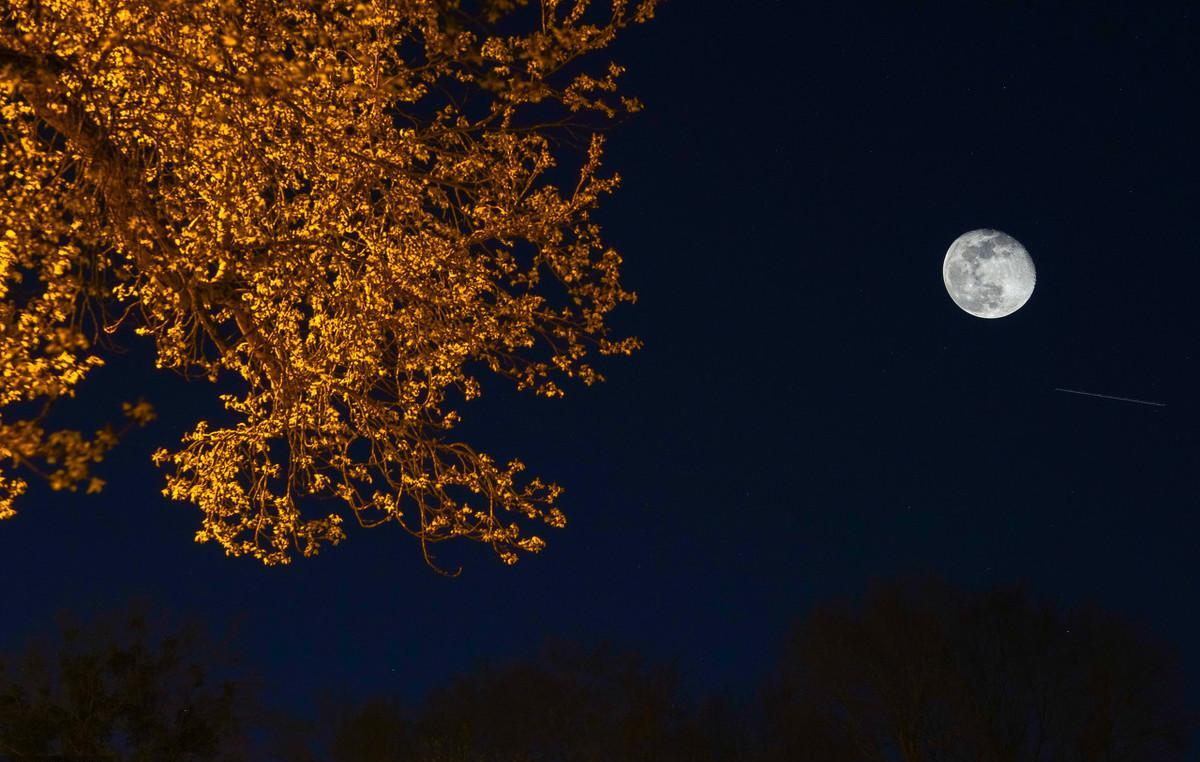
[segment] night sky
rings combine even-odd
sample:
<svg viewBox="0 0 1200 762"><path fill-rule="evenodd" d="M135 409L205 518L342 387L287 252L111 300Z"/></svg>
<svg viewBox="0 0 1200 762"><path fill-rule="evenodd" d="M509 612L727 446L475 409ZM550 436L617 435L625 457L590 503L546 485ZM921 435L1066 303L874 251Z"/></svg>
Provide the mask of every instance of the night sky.
<svg viewBox="0 0 1200 762"><path fill-rule="evenodd" d="M629 67L624 84L647 108L611 135L606 166L625 178L599 214L639 302L617 309L614 330L643 338L642 352L601 362L608 382L549 401L491 385L463 411L462 438L564 486L565 531L546 530L547 551L507 569L484 547L440 545L438 559L464 573L447 579L426 568L415 541L394 527L353 531L346 543L288 567L270 568L191 542L200 518L193 505L163 499L164 474L148 458L157 445L173 449L197 419L225 420L214 386L155 372L151 347L136 345L89 378L58 420L72 425L115 418L121 401L143 395L158 407L160 420L124 440L97 471L110 482L100 496L52 492L36 483L0 531L0 647L46 628L56 610L102 611L138 596L219 629L236 624L243 659L261 673L269 700L296 707L325 687L414 697L484 659L529 656L550 636L586 642L606 640L676 664L698 690L746 686L770 671L789 625L817 603L908 572L933 572L967 588L1026 581L1036 593L1070 602L1094 600L1180 646L1194 692L1200 681L1198 416L1197 307L1200 177L1200 27L1184 3L826 3L675 0L619 42L614 57ZM940 265L951 240L975 227L1003 229L1027 246L1039 273L1032 300L1009 318L984 321L956 308L943 287ZM1155 401L1156 407L1064 394L1056 386Z"/></svg>

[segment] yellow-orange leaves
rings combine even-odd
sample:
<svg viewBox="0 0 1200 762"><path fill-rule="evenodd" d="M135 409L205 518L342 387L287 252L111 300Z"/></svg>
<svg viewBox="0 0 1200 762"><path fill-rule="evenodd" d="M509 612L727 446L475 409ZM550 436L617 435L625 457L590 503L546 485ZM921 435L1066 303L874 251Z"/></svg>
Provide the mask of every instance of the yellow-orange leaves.
<svg viewBox="0 0 1200 762"><path fill-rule="evenodd" d="M592 73L572 63L602 49L627 25L650 18L656 0L602 4L480 0L475 18L458 3L430 0L8 0L0 17L0 407L72 394L99 360L85 329L108 336L124 321L156 342L158 367L241 377L243 393L221 397L240 422L221 429L199 422L176 452L156 451L155 463L173 466L164 494L200 509L199 539L274 565L342 541L345 522L394 523L418 539L427 560L435 542L458 537L489 543L505 563L545 545L525 524L564 525L557 486L535 478L518 485L519 461L504 466L448 434L482 388L474 369L484 368L546 397L563 395L565 379L603 380L587 360L594 354L629 354L638 340L610 338L604 318L619 304L636 298L618 284L618 258L588 216L619 179L600 176L602 123L637 103L616 93L621 67L601 61ZM86 471L115 440L110 429L89 441L73 431L46 435L34 419L0 420L0 461L33 468L34 456L55 458L52 486L99 491L104 482ZM0 518L25 484L0 472ZM153 420L148 403L125 404L131 425Z"/></svg>

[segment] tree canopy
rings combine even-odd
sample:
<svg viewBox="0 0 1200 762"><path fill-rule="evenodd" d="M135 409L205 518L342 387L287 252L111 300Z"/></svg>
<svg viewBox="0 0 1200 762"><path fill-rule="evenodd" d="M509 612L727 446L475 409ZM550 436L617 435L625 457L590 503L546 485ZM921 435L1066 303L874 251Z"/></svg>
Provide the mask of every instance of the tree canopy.
<svg viewBox="0 0 1200 762"><path fill-rule="evenodd" d="M41 633L18 653L0 656L0 760L7 762L71 762L230 761L246 758L247 728L261 714L251 685L205 629L148 613L144 606L136 605L79 622L66 611L57 633Z"/></svg>
<svg viewBox="0 0 1200 762"><path fill-rule="evenodd" d="M140 603L75 624L69 616L55 638L38 625L25 640L29 645L0 656L0 762L64 760L319 762L809 762L1116 762L1188 761L1200 726L1179 651L1134 622L1091 605L1064 606L1017 585L967 591L936 580L907 579L878 586L865 597L823 602L800 618L772 670L746 685L704 689L695 665L675 656L663 662L611 644L549 639L540 648L454 665L417 696L401 671L378 663L368 669L385 692L367 692L358 680L321 685L303 663L307 691L269 680L270 664L239 649L235 628L208 637L209 630ZM272 669L292 672L298 665L290 655Z"/></svg>
<svg viewBox="0 0 1200 762"><path fill-rule="evenodd" d="M414 705L384 695L360 703L333 696L321 701L320 722L307 722L293 734L281 733L278 756L291 762L667 762L712 762L735 759L753 760L739 744L730 707L715 699L698 700L688 695L675 668L650 662L636 653L604 644L587 645L565 641L548 641L528 658L480 663L439 686Z"/></svg>
<svg viewBox="0 0 1200 762"><path fill-rule="evenodd" d="M276 565L342 541L348 519L367 527L394 522L416 538L431 565L430 543L464 537L489 544L506 564L545 545L529 526L563 527L559 485L521 476L523 462L497 460L451 435L463 403L479 396L484 372L546 397L561 396L565 380L602 381L592 357L633 353L639 340L612 337L605 319L617 305L636 299L619 281L620 255L605 243L591 213L620 178L601 173L604 128L641 106L618 92L619 64L588 65L624 28L651 18L657 0L539 0L9 0L0 14L0 518L15 514L14 501L29 486L17 468L43 475L55 489L104 488L90 469L120 437L111 424L90 437L73 430L48 431L47 416L56 400L72 395L123 326L154 340L158 367L186 375L241 377L243 393L219 395L237 424L220 427L199 420L177 450L157 449L154 463L173 466L163 495L194 504L202 516L196 539ZM153 419L153 406L142 400L126 403L127 427Z"/></svg>
<svg viewBox="0 0 1200 762"><path fill-rule="evenodd" d="M1178 653L1131 622L1091 606L1063 607L1017 586L967 592L935 579L911 579L879 586L863 600L831 602L816 609L795 632L769 695L769 759L882 760L921 762L968 760L1047 760L1052 762L1186 760L1191 736L1199 725L1187 698Z"/></svg>

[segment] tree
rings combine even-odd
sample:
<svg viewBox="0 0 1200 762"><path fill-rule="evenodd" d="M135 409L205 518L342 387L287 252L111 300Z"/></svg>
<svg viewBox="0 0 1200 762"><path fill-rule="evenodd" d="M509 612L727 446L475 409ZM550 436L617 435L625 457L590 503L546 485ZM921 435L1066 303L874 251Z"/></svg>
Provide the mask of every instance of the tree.
<svg viewBox="0 0 1200 762"><path fill-rule="evenodd" d="M115 619L99 617L83 626L65 621L57 638L44 638L17 655L0 659L0 761L17 762L49 760L135 762L191 762L244 759L245 734L252 711L246 683L216 679L213 672L222 666L212 643L197 629L152 622L135 608Z"/></svg>
<svg viewBox="0 0 1200 762"><path fill-rule="evenodd" d="M504 464L446 435L461 418L456 406L479 395L484 370L546 397L560 396L563 380L601 381L589 356L632 353L637 338L611 339L605 316L636 297L618 282L619 258L589 215L620 178L600 175L603 127L640 104L617 93L618 64L590 73L585 62L630 24L650 19L657 0L612 0L605 9L587 0L188 0L8 0L0 11L0 285L5 407L71 395L125 319L156 342L157 365L184 374L237 374L246 393L219 395L239 423L217 429L200 420L177 452L156 451L155 464L173 463L164 495L196 504L203 516L197 538L275 565L341 541L350 515L364 527L393 522L417 538L430 564L429 544L458 536L489 543L507 564L545 544L521 529L530 520L561 528L560 488L536 478L519 487L520 460ZM40 430L44 413L1 423L0 457L28 466L56 446ZM76 432L56 443L81 464L56 486L78 483L111 440L90 442ZM25 482L0 471L0 510L9 514ZM340 505L322 514L305 508L319 497ZM578 172L554 168L578 153Z"/></svg>
<svg viewBox="0 0 1200 762"><path fill-rule="evenodd" d="M796 632L770 700L774 758L825 760L903 760L909 762L1041 760L1057 762L1185 760L1190 736L1196 728L1196 715L1188 709L1176 655L1119 618L1092 608L1061 609L1034 598L1020 586L970 594L931 580L879 587L861 605L835 604L821 607Z"/></svg>
<svg viewBox="0 0 1200 762"><path fill-rule="evenodd" d="M716 701L697 708L682 697L675 671L648 664L634 654L567 643L549 643L531 659L482 666L433 691L420 705L412 708L377 698L343 712L331 723L327 751L314 757L335 762L637 762L705 761L731 758L730 709Z"/></svg>

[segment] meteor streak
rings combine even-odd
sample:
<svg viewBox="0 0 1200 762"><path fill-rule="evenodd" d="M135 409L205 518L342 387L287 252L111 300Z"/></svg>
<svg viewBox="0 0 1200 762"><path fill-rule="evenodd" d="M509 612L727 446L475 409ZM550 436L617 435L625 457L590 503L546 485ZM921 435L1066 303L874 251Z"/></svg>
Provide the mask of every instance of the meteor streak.
<svg viewBox="0 0 1200 762"><path fill-rule="evenodd" d="M1055 391L1063 392L1093 397L1127 402L1144 405L1160 407L1166 407L1165 403L1146 401L1123 397L1062 388L1055 388Z"/></svg>

